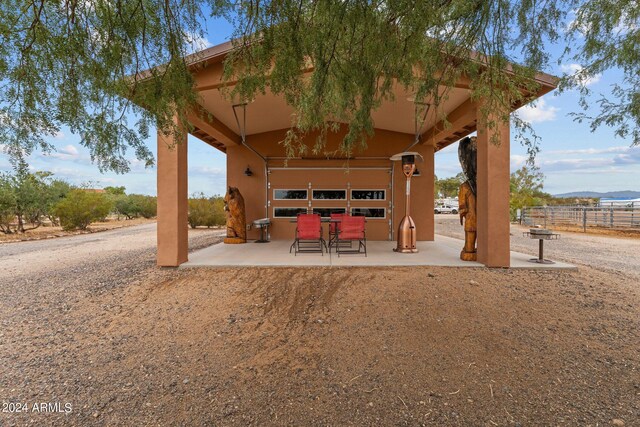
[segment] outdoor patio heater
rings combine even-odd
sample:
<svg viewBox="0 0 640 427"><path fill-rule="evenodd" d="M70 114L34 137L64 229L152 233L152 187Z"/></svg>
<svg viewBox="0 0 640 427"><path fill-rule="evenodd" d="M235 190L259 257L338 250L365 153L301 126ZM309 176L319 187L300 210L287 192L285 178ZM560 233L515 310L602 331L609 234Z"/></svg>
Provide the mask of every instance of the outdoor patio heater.
<svg viewBox="0 0 640 427"><path fill-rule="evenodd" d="M399 224L397 238L397 246L393 251L401 253L417 253L418 251L416 243L417 241L416 227L414 222L410 215L410 187L411 179L416 169L416 160L423 160L422 155L416 152L402 152L392 156L389 160L402 162L402 170L406 178L405 205L405 215Z"/></svg>

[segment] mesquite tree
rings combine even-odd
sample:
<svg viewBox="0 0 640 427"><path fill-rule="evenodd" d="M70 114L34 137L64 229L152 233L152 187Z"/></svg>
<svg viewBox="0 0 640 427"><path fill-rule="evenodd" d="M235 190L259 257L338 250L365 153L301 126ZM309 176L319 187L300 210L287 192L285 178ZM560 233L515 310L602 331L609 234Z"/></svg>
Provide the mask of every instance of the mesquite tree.
<svg viewBox="0 0 640 427"><path fill-rule="evenodd" d="M448 93L438 88L451 87L461 75L469 79L473 98L483 101L483 114L506 110L506 106L525 103L536 85L531 79L536 70L546 70L554 59L580 63L580 67L562 81L561 89L579 87L585 112L575 111L576 120L589 120L592 126L609 125L633 144L640 144L640 3L636 0L370 0L130 0L6 0L0 3L0 142L17 165L34 149L51 150L45 139L65 125L78 134L100 168L123 172L128 170L127 150L132 148L137 158L151 165L154 157L145 144L151 125L167 132L179 132L172 118L177 111L180 126L188 125L184 113L197 99L185 56L192 41L203 33L203 19L210 14L233 22L236 49L226 60L226 79L240 79L231 94L248 100L267 89L283 95L296 112L286 142L290 154L303 149L300 136L312 130L321 132L315 149L323 146L323 137L341 122L349 127L341 148L348 153L364 143L373 129L370 112L392 96L395 82L413 91L417 99L428 99L435 107ZM623 78L597 102L600 110L595 115L587 111L591 97L585 81L611 68L619 69ZM552 44L566 47L560 59L551 56ZM531 153L536 152L535 140L526 140ZM528 125L515 118L516 125L523 130ZM313 69L311 77L304 77L301 71Z"/></svg>

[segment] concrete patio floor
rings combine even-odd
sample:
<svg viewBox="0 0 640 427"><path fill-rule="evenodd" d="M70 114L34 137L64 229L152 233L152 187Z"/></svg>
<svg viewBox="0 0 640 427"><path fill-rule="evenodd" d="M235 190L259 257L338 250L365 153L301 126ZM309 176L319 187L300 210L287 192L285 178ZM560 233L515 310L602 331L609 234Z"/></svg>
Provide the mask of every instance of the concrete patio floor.
<svg viewBox="0 0 640 427"><path fill-rule="evenodd" d="M296 256L289 252L291 241L273 241L261 244L250 242L246 244L234 245L216 244L189 254L189 261L181 265L180 268L205 267L235 267L258 266L280 267L309 266L334 266L338 267L355 266L436 266L459 267L483 267L482 263L461 261L458 256L463 245L463 240L437 235L434 242L418 242L419 253L413 254L399 254L392 251L396 242L384 241L367 241L368 257L361 254L346 254L338 257L336 253L300 253ZM511 251L511 268L542 269L576 269L573 265L560 262L553 264L542 264L532 263L527 260L535 256ZM537 242L532 242L532 253L537 250Z"/></svg>

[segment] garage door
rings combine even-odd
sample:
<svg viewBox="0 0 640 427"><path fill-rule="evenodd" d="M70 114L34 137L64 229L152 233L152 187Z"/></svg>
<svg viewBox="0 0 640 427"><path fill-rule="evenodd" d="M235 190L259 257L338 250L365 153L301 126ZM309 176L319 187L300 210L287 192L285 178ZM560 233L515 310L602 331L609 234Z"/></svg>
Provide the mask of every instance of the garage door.
<svg viewBox="0 0 640 427"><path fill-rule="evenodd" d="M366 231L368 240L391 240L391 169L382 167L342 168L298 167L284 168L269 169L269 212L272 222L271 239L293 239L296 225L291 221L299 213L314 212L328 218L331 213L341 213L348 212L353 215L364 215L367 219Z"/></svg>

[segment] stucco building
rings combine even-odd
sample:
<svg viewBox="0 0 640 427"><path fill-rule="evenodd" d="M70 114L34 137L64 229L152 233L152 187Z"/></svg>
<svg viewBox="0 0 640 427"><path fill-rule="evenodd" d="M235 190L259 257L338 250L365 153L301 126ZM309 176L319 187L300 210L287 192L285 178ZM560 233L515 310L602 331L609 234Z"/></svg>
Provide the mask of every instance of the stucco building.
<svg viewBox="0 0 640 427"><path fill-rule="evenodd" d="M404 195L405 177L388 157L409 148L422 154L424 162L418 164L419 174L412 179L412 216L416 223L418 240L434 240L434 164L438 151L477 130L478 142L478 261L492 267L509 267L509 192L510 140L508 122L490 130L478 117L479 104L470 99L469 83L462 79L451 89L448 99L438 107L447 115L448 127L433 110L428 114L419 143L411 148L415 138L415 105L410 94L398 85L394 102L385 102L373 115L375 134L368 142L368 148L348 158L328 155L286 159L284 148L280 143L291 125L292 110L283 98L269 93L257 97L244 107L235 107L243 130L239 130L233 105L222 93L222 63L232 44L224 43L199 53L192 67L201 102L189 115L193 135L227 155L227 185L238 187L244 197L248 224L258 218L271 218L270 238L293 240L295 225L290 220L299 212L316 212L326 215L333 211L367 215L367 239L372 240L394 240L398 224L404 214ZM175 266L188 261L187 213L187 139L173 142L172 137L158 134L158 265ZM539 97L555 88L555 78L541 73L536 78L540 86ZM344 130L328 136L326 153L335 152L344 135ZM500 145L490 143L495 132L499 132ZM258 238L260 230L249 230L248 238ZM310 146L317 135L308 135ZM246 136L244 145L240 135L243 131Z"/></svg>

